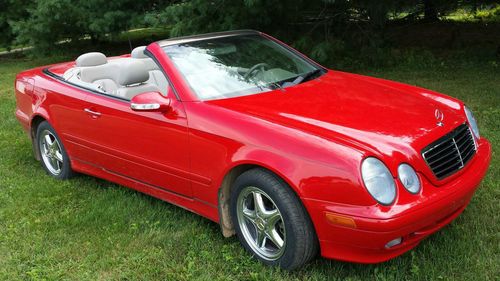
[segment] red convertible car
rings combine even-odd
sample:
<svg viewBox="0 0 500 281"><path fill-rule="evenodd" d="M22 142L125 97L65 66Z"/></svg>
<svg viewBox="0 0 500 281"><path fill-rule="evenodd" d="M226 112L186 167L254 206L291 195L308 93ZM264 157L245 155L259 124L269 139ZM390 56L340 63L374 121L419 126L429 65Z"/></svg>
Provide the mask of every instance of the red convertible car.
<svg viewBox="0 0 500 281"><path fill-rule="evenodd" d="M35 155L49 175L59 179L67 179L77 172L95 176L121 184L180 206L220 224L224 236L236 235L248 252L266 264L292 269L301 266L320 253L323 257L363 263L377 263L393 258L413 248L423 239L451 222L464 210L488 169L491 153L490 143L480 136L476 122L470 110L460 101L436 92L400 83L327 69L274 38L256 31L243 30L169 39L134 49L131 54L109 58L98 52L82 54L75 61L27 70L17 75L15 85L17 103L16 116L31 138Z"/></svg>

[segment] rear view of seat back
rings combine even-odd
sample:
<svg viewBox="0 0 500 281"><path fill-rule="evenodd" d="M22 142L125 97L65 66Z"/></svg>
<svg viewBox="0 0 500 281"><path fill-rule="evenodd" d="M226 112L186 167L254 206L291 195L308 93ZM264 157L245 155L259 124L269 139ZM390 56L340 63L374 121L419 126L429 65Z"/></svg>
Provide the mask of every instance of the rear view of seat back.
<svg viewBox="0 0 500 281"><path fill-rule="evenodd" d="M84 54L77 58L76 62L76 66L80 69L79 75L79 79L84 82L93 84L97 86L102 90L107 93L113 94L118 88L118 86L115 81L117 80L117 75L119 71L119 67L117 65L108 63L106 57L101 53L93 52L95 53L88 53Z"/></svg>
<svg viewBox="0 0 500 281"><path fill-rule="evenodd" d="M135 95L147 92L160 92L160 89L156 85L147 83L150 76L147 68L145 64L140 60L129 60L123 62L120 66L120 70L118 79L118 83L125 86L119 88L116 92L116 96L129 100L133 98Z"/></svg>
<svg viewBox="0 0 500 281"><path fill-rule="evenodd" d="M119 70L119 66L115 64L106 64L104 65L96 66L94 67L81 69L80 74L80 79L85 82L92 83L98 86L107 93L113 94L118 88L118 86L115 82L117 78L116 77Z"/></svg>
<svg viewBox="0 0 500 281"><path fill-rule="evenodd" d="M95 66L102 65L107 63L107 59L105 55L103 53L97 52L89 52L91 53L86 53L79 56L76 60L76 67L90 67Z"/></svg>
<svg viewBox="0 0 500 281"><path fill-rule="evenodd" d="M81 73L82 69L88 69L107 64L107 59L105 55L101 53L96 52L92 52L81 55L76 59L76 63L75 67L69 69L64 73L63 78L67 81L83 87L92 89L98 91L103 91L98 84L94 84L93 81L81 81Z"/></svg>
<svg viewBox="0 0 500 281"><path fill-rule="evenodd" d="M133 49L131 53L131 57L138 60L142 61L145 65L149 73L149 78L146 83L157 85L160 90L160 94L161 92L165 97L167 93L168 82L165 76L156 63L152 59L145 55L144 51L146 48L146 46L141 46Z"/></svg>

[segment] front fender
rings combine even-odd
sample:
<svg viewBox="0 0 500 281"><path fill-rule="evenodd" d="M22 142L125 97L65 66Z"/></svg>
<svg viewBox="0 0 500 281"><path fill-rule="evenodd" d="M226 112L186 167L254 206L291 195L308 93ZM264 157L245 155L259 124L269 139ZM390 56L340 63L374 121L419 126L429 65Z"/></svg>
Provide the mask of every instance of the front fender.
<svg viewBox="0 0 500 281"><path fill-rule="evenodd" d="M316 199L352 205L372 205L373 201L362 185L361 180L358 176L359 170L357 157L353 155L353 160L349 161L332 159L332 163L325 163L313 161L279 151L272 151L250 146L238 150L232 157L233 161L229 164L221 177L216 181L215 186L221 186L225 175L229 174L231 170L244 165L251 166L262 167L274 173L282 179L292 188L299 198L306 199ZM360 160L363 156L359 155Z"/></svg>

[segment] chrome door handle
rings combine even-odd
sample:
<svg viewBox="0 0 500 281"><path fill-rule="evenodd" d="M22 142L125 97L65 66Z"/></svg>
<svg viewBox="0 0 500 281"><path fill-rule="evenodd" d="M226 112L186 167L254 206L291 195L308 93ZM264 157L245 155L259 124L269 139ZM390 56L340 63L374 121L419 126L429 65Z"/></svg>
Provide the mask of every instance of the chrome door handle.
<svg viewBox="0 0 500 281"><path fill-rule="evenodd" d="M101 116L101 113L94 111L90 110L92 109L86 108L85 107L84 111L92 115L97 116Z"/></svg>

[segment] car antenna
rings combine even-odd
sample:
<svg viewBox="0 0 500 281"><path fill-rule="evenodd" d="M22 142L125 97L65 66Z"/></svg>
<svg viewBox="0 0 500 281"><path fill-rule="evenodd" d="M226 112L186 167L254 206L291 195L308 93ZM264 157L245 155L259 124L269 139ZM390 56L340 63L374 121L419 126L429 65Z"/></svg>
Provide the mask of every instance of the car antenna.
<svg viewBox="0 0 500 281"><path fill-rule="evenodd" d="M127 37L130 49L130 52L132 52L133 48L132 49L132 44L130 39L130 35L127 31Z"/></svg>

